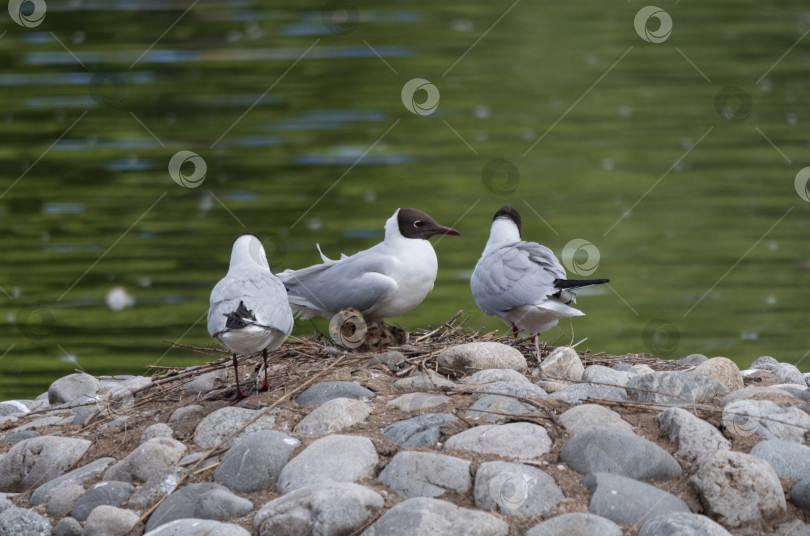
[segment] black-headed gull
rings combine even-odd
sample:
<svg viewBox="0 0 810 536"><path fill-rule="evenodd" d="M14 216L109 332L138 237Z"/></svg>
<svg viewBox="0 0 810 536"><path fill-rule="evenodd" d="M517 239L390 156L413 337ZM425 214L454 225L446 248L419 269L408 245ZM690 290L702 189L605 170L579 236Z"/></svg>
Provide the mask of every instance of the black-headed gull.
<svg viewBox="0 0 810 536"><path fill-rule="evenodd" d="M401 315L418 306L432 290L437 274L438 264L436 254L428 239L438 234L461 235L458 231L438 224L426 213L410 208L399 209L386 221L384 240L379 244L350 256L343 256L338 260L330 260L321 253L322 263L298 270L286 270L278 275L286 288L290 306L305 319L317 316L330 318L343 309L354 308L361 312L367 321L378 322L385 318Z"/></svg>
<svg viewBox="0 0 810 536"><path fill-rule="evenodd" d="M472 275L470 286L476 303L487 315L499 317L512 328L516 338L519 331L535 335L556 325L560 319L585 315L570 305L576 302L573 290L597 284L608 283L609 279L567 280L564 268L550 249L537 243L522 241L522 222L519 213L511 206L504 206L495 213L489 239Z"/></svg>
<svg viewBox="0 0 810 536"><path fill-rule="evenodd" d="M258 237L253 234L243 234L234 239L228 273L214 288L210 297L210 308L208 314L208 330L211 336L233 354L233 364L236 376L236 400L246 396L240 389L238 376L237 355L248 355L261 351L264 359L265 377L261 390L267 390L267 352L278 349L293 330L293 315L288 303L284 286L278 278L271 273L264 249Z"/></svg>

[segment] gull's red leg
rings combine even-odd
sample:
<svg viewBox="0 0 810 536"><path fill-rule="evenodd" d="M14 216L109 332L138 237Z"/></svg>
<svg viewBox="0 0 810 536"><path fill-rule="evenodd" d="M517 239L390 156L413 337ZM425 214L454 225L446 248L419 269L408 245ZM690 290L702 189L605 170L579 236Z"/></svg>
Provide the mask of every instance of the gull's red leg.
<svg viewBox="0 0 810 536"><path fill-rule="evenodd" d="M239 383L239 378L237 356L234 352L232 357L233 361L233 365L235 373L236 385L236 394L230 397L226 397L226 400L240 400L246 397L250 394L250 391L246 394L241 391Z"/></svg>

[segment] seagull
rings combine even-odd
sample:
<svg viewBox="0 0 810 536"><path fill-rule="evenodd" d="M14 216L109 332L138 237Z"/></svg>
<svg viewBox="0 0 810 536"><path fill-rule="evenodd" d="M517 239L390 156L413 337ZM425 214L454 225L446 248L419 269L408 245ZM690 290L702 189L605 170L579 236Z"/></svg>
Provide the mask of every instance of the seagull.
<svg viewBox="0 0 810 536"><path fill-rule="evenodd" d="M278 274L286 289L291 308L304 320L316 316L331 318L342 309L355 308L370 322L380 322L384 318L402 315L418 306L432 290L437 274L438 264L436 254L428 239L435 235L461 235L457 230L440 225L424 212L411 208L400 208L386 221L384 241L350 256L341 255L340 260L329 259L318 249L323 263L297 270L286 270Z"/></svg>
<svg viewBox="0 0 810 536"><path fill-rule="evenodd" d="M264 362L265 374L264 382L260 390L265 391L269 389L267 381L267 352L277 350L293 330L293 315L288 303L284 286L278 278L271 273L264 249L258 237L250 232L239 236L234 240L228 273L214 288L211 294L208 316L208 330L211 336L232 353L233 362L236 378L236 401L247 396L240 390L238 374L237 354L248 355L261 351Z"/></svg>
<svg viewBox="0 0 810 536"><path fill-rule="evenodd" d="M560 319L585 315L581 311L571 306L575 301L574 290L593 285L607 283L609 279L567 280L564 268L550 249L537 243L522 241L522 222L520 214L511 206L504 206L495 213L489 239L472 275L470 285L475 302L485 314L501 318L513 331L516 339L520 331L536 335L556 325Z"/></svg>

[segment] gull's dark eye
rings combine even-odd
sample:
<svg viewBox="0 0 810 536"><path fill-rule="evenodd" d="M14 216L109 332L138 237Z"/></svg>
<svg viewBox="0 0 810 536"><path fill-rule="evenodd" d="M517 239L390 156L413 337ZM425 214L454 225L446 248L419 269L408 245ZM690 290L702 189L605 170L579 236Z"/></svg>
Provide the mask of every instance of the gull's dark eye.
<svg viewBox="0 0 810 536"><path fill-rule="evenodd" d="M414 225L415 227L420 228L424 225L422 221L418 220L417 219L414 223Z"/></svg>

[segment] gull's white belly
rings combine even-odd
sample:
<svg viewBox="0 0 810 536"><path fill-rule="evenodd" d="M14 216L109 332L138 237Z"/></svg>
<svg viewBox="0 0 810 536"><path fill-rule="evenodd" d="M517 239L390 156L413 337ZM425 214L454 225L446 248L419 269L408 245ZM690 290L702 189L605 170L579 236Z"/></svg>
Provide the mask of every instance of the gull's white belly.
<svg viewBox="0 0 810 536"><path fill-rule="evenodd" d="M549 329L556 325L560 319L576 316L585 316L582 312L577 309L561 303L549 300L539 305L524 305L516 307L507 312L500 315L506 324L510 326L516 326L520 332L535 334L540 333ZM552 306L547 308L545 305Z"/></svg>
<svg viewBox="0 0 810 536"><path fill-rule="evenodd" d="M229 330L218 333L215 337L220 344L231 352L240 355L248 355L261 351L266 348L271 351L275 350L282 344L286 337L284 333L272 328L264 327L251 324L241 329Z"/></svg>
<svg viewBox="0 0 810 536"><path fill-rule="evenodd" d="M420 304L427 296L433 288L437 273L438 265L435 253L430 243L425 240L409 240L409 247L399 250L384 273L397 282L397 289L388 299L383 302L369 315L372 320L397 316L408 312Z"/></svg>

